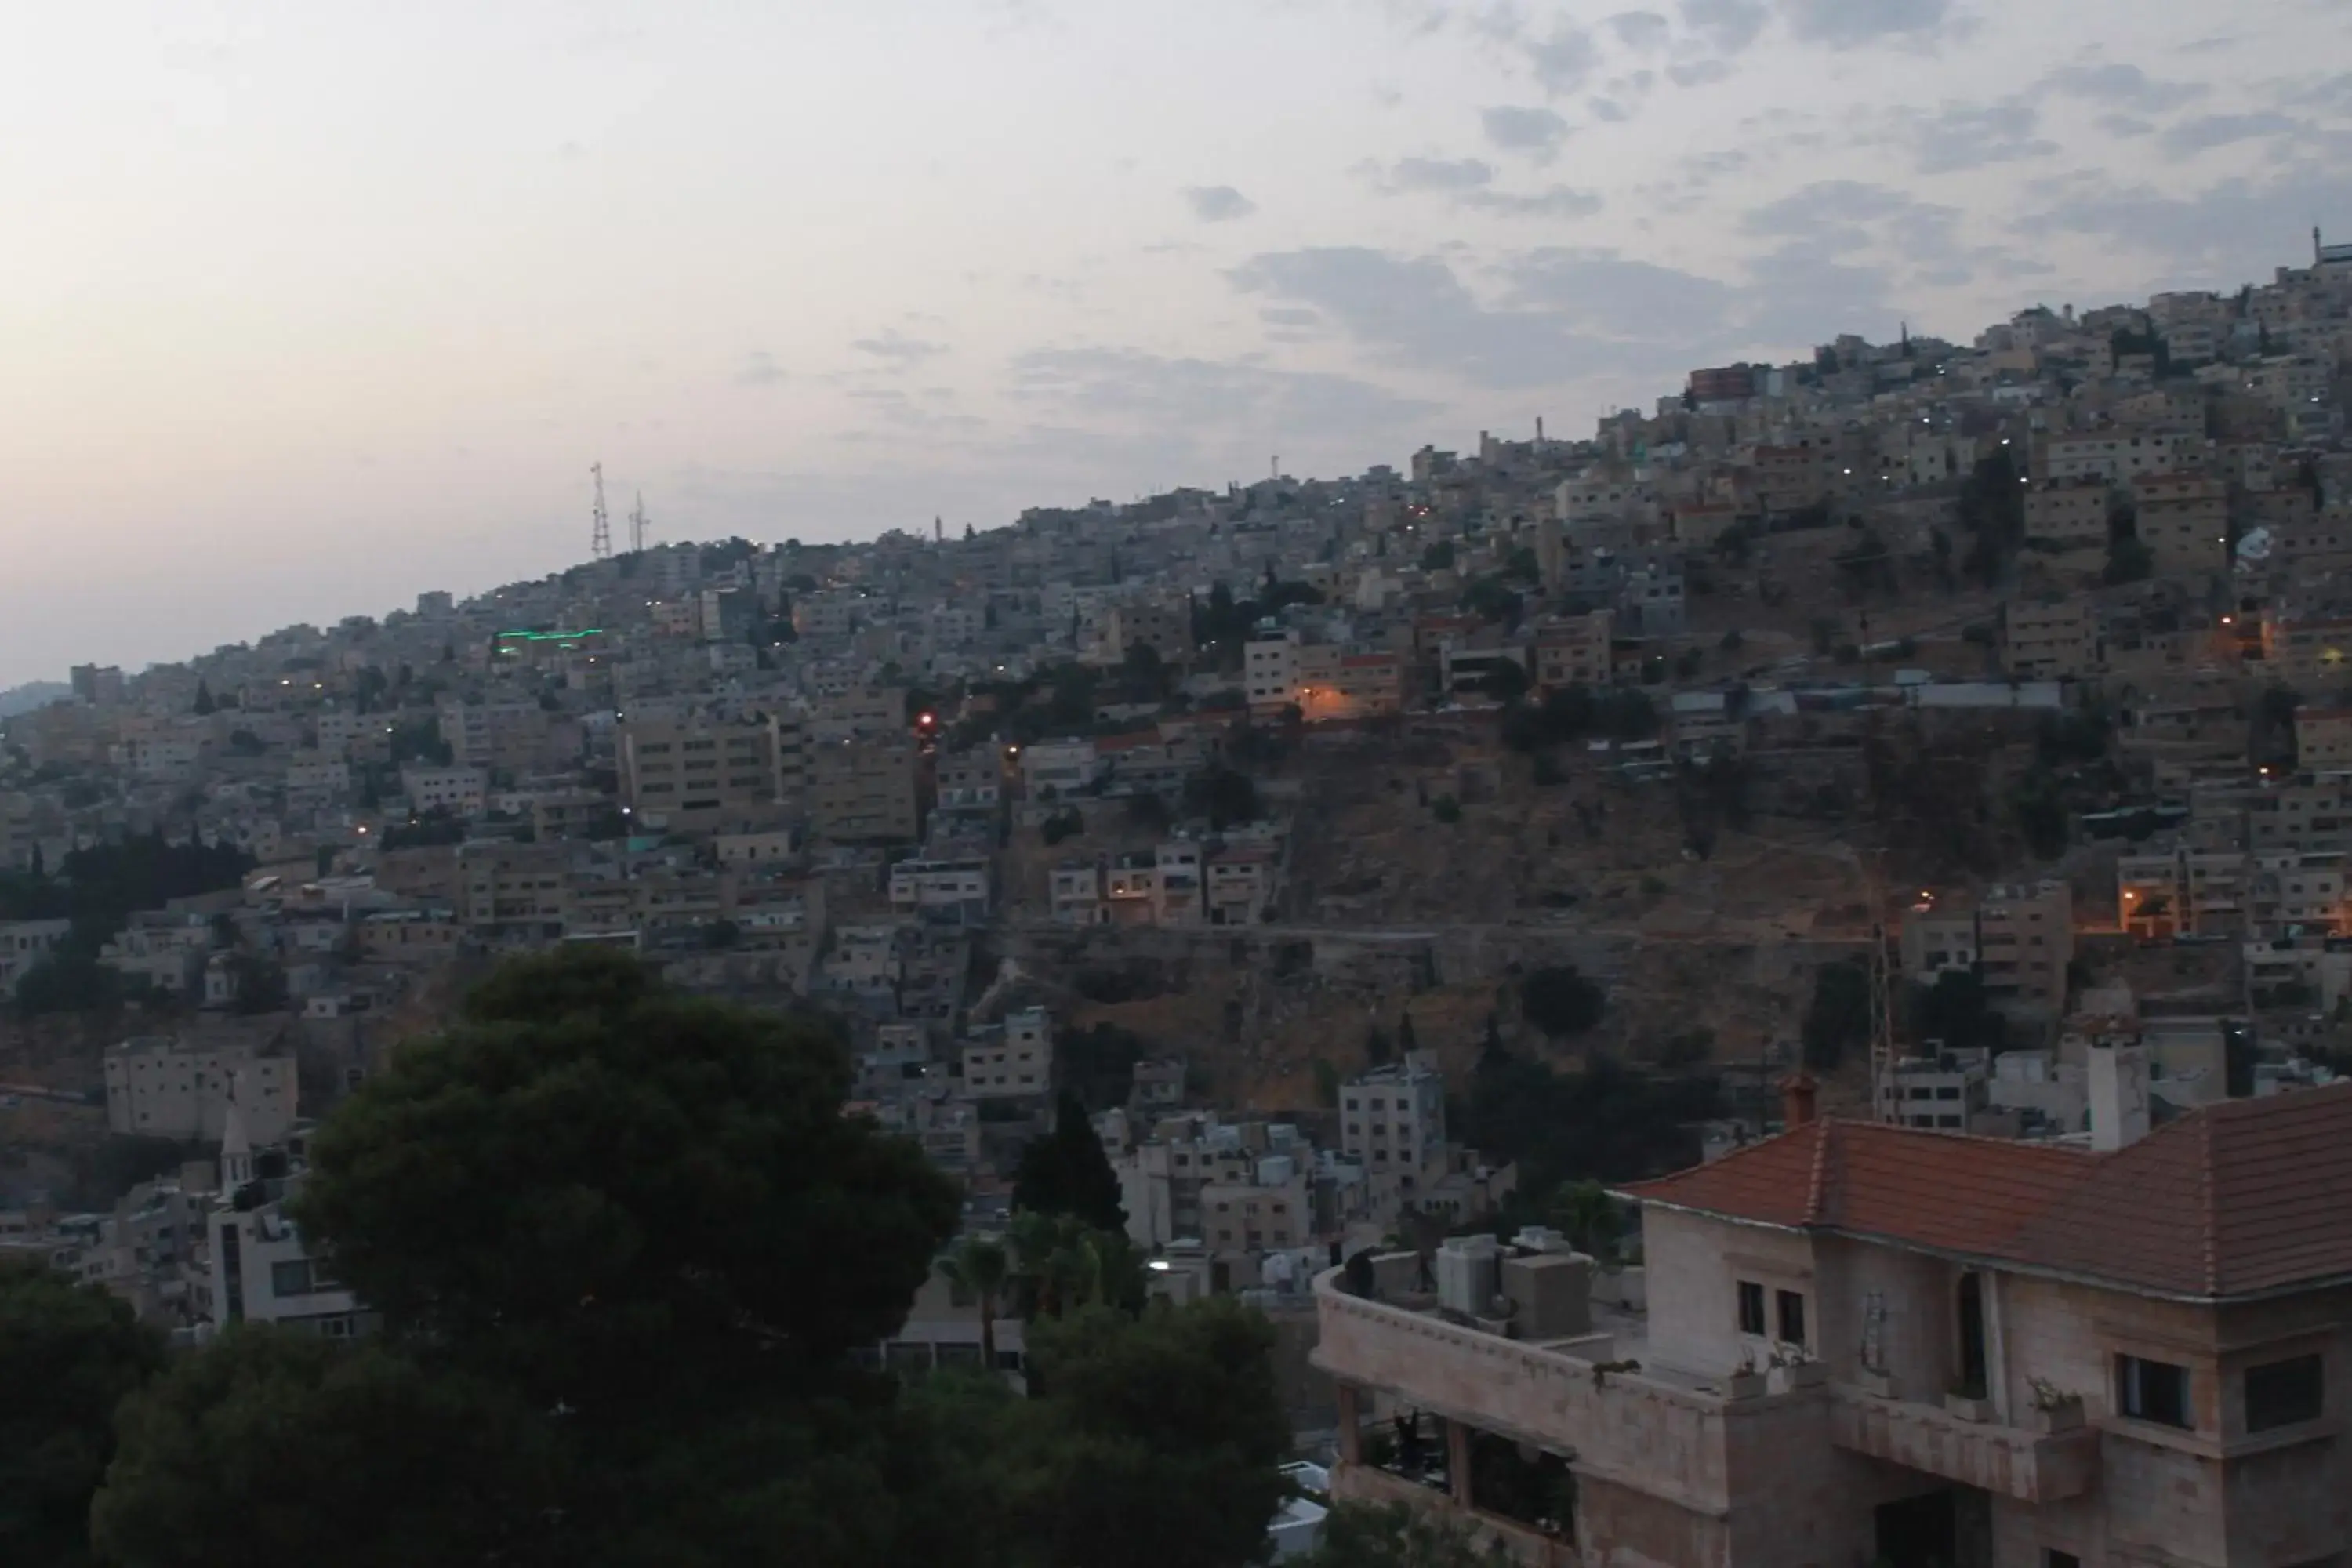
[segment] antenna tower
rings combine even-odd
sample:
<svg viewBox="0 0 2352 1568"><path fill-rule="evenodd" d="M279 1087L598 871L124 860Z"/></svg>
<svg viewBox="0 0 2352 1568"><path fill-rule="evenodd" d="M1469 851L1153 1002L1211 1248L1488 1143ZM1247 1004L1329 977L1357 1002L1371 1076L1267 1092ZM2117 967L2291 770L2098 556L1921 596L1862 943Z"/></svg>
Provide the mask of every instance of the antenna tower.
<svg viewBox="0 0 2352 1568"><path fill-rule="evenodd" d="M599 561L609 559L612 554L610 522L604 497L601 462L592 465L594 490L592 532L592 558Z"/></svg>
<svg viewBox="0 0 2352 1568"><path fill-rule="evenodd" d="M643 504L642 492L637 492L629 520L632 552L641 552L645 548L648 520Z"/></svg>
<svg viewBox="0 0 2352 1568"><path fill-rule="evenodd" d="M1871 942L1868 963L1870 1019L1870 1089L1873 1100L1872 1120L1885 1121L1898 1121L1901 1109L1893 1102L1895 1047L1893 931L1889 924L1885 873L1885 849L1864 850L1859 858L1869 910Z"/></svg>

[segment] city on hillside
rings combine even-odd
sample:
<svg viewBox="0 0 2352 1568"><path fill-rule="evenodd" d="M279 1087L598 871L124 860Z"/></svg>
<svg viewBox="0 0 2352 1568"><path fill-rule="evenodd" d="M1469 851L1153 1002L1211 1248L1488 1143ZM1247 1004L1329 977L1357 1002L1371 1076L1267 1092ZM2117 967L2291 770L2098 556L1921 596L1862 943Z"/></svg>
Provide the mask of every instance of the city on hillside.
<svg viewBox="0 0 2352 1568"><path fill-rule="evenodd" d="M460 1310L493 1266L409 1276L317 1235L390 1221L369 1172L437 1193L453 1159L402 1159L444 1033L518 1073L531 1029L509 974L581 989L561 1028L642 1016L597 1047L687 1097L655 1047L676 1038L742 1073L727 1029L784 1028L838 1051L843 1125L906 1140L905 1206L871 1223L913 1257L912 1308L824 1320L852 1362L908 1378L965 1367L1086 1420L1071 1315L1087 1300L1242 1304L1262 1317L1288 1470L1241 1531L1302 1560L1342 1507L1399 1504L1525 1564L2323 1564L2352 1552L2341 1427L2352 1394L2352 245L2312 253L2242 289L2025 310L1966 341L1839 338L1796 363L1719 364L1580 435L1493 430L1347 478L1269 478L846 542L656 543L583 499L581 563L541 580L266 636L140 672L87 664L0 721L0 1251L103 1289L181 1354L268 1324L331 1341L465 1343L507 1316ZM546 1144L667 1149L668 1122L600 1101ZM693 1158L653 1202L683 1237L716 1222ZM534 1225L606 1234L551 1197ZM531 1345L488 1338L485 1366L530 1363Z"/></svg>

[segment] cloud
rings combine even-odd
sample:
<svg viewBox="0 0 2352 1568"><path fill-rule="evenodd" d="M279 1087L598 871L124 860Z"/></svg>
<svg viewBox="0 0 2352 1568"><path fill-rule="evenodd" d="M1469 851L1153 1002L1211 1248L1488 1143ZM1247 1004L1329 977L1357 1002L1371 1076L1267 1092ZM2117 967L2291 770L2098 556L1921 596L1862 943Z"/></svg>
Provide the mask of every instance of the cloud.
<svg viewBox="0 0 2352 1568"><path fill-rule="evenodd" d="M1254 215L1257 210L1256 205L1232 185L1187 187L1182 193L1195 217L1202 223L1217 223L1240 220Z"/></svg>
<svg viewBox="0 0 2352 1568"><path fill-rule="evenodd" d="M1406 433L1438 411L1438 405L1398 394L1373 382L1339 374L1285 371L1250 363L1160 356L1129 348L1082 346L1030 351L1013 360L1011 393L1018 400L1064 411L1093 425L1120 426L1164 439L1170 434L1224 430L1242 431L1261 453L1263 439L1322 435L1372 441Z"/></svg>
<svg viewBox="0 0 2352 1568"><path fill-rule="evenodd" d="M1628 11L1608 17L1607 25L1622 43L1630 48L1645 52L1664 47L1669 40L1671 30L1667 18L1656 13L1646 11Z"/></svg>
<svg viewBox="0 0 2352 1568"><path fill-rule="evenodd" d="M2213 115L2187 121L2166 130L2159 141L2166 153L2180 157L2251 140L2301 133L2306 127L2300 121L2271 111Z"/></svg>
<svg viewBox="0 0 2352 1568"><path fill-rule="evenodd" d="M2144 113L2159 113L2179 108L2205 94L2208 88L2199 83L2161 81L2148 77L2139 67L2121 62L2080 63L2058 68L2042 79L2040 89L2084 99Z"/></svg>
<svg viewBox="0 0 2352 1568"><path fill-rule="evenodd" d="M1605 200L1597 193L1556 184L1541 193L1524 195L1488 190L1471 191L1456 198L1457 206L1504 216L1534 216L1561 218L1588 216L1601 210Z"/></svg>
<svg viewBox="0 0 2352 1568"><path fill-rule="evenodd" d="M749 351L744 355L732 378L736 384L750 387L773 385L787 379L786 374L776 362L772 354L765 351Z"/></svg>
<svg viewBox="0 0 2352 1568"><path fill-rule="evenodd" d="M1507 152L1525 153L1539 163L1550 161L1571 131L1568 121L1550 109L1540 107L1496 106L1483 110L1480 121L1488 142Z"/></svg>
<svg viewBox="0 0 2352 1568"><path fill-rule="evenodd" d="M1580 90L1597 72L1601 63L1601 48L1591 31L1562 16L1555 19L1551 32L1544 38L1526 41L1521 45L1536 80L1551 97L1564 96Z"/></svg>
<svg viewBox="0 0 2352 1568"><path fill-rule="evenodd" d="M2340 160L2318 159L2284 170L2268 180L2225 179L2193 193L2132 183L2109 172L2093 170L2031 183L2021 194L2035 205L2011 226L2018 234L2039 242L2057 233L2089 237L2137 264L2140 280L2149 288L2232 287L2244 279L2264 276L2279 261L2279 237L2306 233L2314 213L2352 210L2352 174Z"/></svg>
<svg viewBox="0 0 2352 1568"><path fill-rule="evenodd" d="M856 340L851 346L859 352L883 361L898 370L911 369L947 353L947 345L935 342L907 337L891 328L877 337Z"/></svg>
<svg viewBox="0 0 2352 1568"><path fill-rule="evenodd" d="M2110 113L2100 117L2094 122L2111 135L2123 139L2136 139L2152 134L2157 128L2151 121L2131 115L2119 113Z"/></svg>
<svg viewBox="0 0 2352 1568"><path fill-rule="evenodd" d="M1510 301L1519 306L1539 308L1580 331L1652 342L1684 342L1724 330L1731 321L1737 293L1723 281L1625 257L1614 249L1547 247L1533 251L1507 264Z"/></svg>
<svg viewBox="0 0 2352 1568"><path fill-rule="evenodd" d="M1681 12L1684 23L1712 47L1728 54L1736 54L1750 47L1761 34L1769 17L1769 8L1760 0L1682 0Z"/></svg>
<svg viewBox="0 0 2352 1568"><path fill-rule="evenodd" d="M1596 120L1610 122L1623 122L1631 118L1631 111L1614 100L1605 98L1597 97L1589 100L1588 106Z"/></svg>
<svg viewBox="0 0 2352 1568"><path fill-rule="evenodd" d="M1891 41L1932 42L1956 26L1954 0L1783 0L1783 7L1793 36L1801 41L1843 49Z"/></svg>
<svg viewBox="0 0 2352 1568"><path fill-rule="evenodd" d="M1382 188L1393 192L1425 192L1457 193L1480 188L1491 183L1496 170L1483 160L1409 157L1399 160L1376 175Z"/></svg>
<svg viewBox="0 0 2352 1568"><path fill-rule="evenodd" d="M2041 111L2028 98L2017 96L1985 104L1947 103L1934 112L1904 111L1901 136L1912 153L1916 172L1928 176L2049 155L2058 150L2056 143L2037 135Z"/></svg>
<svg viewBox="0 0 2352 1568"><path fill-rule="evenodd" d="M1687 88L1713 84L1726 79L1731 73L1731 68L1727 61L1720 58L1704 58L1692 61L1669 65L1666 68L1666 76L1677 85Z"/></svg>

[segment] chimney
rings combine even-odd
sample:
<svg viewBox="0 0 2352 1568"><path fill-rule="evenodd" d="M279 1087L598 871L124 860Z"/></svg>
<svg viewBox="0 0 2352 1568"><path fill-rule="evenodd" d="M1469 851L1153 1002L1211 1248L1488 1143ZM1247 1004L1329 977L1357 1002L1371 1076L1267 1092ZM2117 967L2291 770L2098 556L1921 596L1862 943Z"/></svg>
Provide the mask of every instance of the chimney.
<svg viewBox="0 0 2352 1568"><path fill-rule="evenodd" d="M1779 1086L1781 1091L1784 1126L1790 1131L1811 1123L1817 1116L1818 1082L1809 1073L1800 1070L1781 1079Z"/></svg>
<svg viewBox="0 0 2352 1568"><path fill-rule="evenodd" d="M2150 1125L2150 1075L2147 1051L2141 1045L2102 1040L2094 1042L2087 1054L2086 1080L2091 1143L2095 1152L2115 1152L2147 1134Z"/></svg>

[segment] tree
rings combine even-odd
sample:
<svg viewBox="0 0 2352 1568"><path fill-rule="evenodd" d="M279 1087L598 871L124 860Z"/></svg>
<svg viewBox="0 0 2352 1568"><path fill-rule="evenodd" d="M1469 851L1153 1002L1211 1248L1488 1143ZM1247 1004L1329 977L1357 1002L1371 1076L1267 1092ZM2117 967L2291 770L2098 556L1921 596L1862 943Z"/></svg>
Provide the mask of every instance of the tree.
<svg viewBox="0 0 2352 1568"><path fill-rule="evenodd" d="M387 1341L439 1370L487 1378L540 1412L559 1410L571 1477L562 1506L582 1539L633 1531L680 1561L756 1528L783 1529L796 1504L772 1479L823 1436L852 1352L892 1333L958 1218L957 1193L912 1144L842 1110L854 1078L845 1048L819 1023L682 995L628 954L584 947L511 960L469 995L451 1029L407 1044L320 1128L296 1219L344 1280L383 1317Z"/></svg>
<svg viewBox="0 0 2352 1568"><path fill-rule="evenodd" d="M1937 975L1931 985L1913 985L1909 998L1912 1037L1923 1041L1939 1041L1946 1049L1961 1050L1985 1047L1997 1050L2005 1041L2005 1026L1990 1007L1981 977L1973 971L1948 971Z"/></svg>
<svg viewBox="0 0 2352 1568"><path fill-rule="evenodd" d="M1016 1168L1013 1198L1014 1207L1049 1215L1071 1215L1096 1229L1123 1232L1126 1219L1118 1182L1078 1095L1066 1089L1057 1100L1054 1128L1049 1133L1032 1139L1023 1151Z"/></svg>
<svg viewBox="0 0 2352 1568"><path fill-rule="evenodd" d="M1213 1298L1178 1310L1160 1309L1135 1320L1097 1308L1034 1327L1030 1352L1057 1452L1039 1517L1043 1559L1054 1568L1226 1568L1255 1560L1285 1488L1278 1467L1291 1440L1272 1378L1275 1333L1263 1316L1225 1298Z"/></svg>
<svg viewBox="0 0 2352 1568"><path fill-rule="evenodd" d="M942 1262L942 1269L953 1286L973 1297L980 1316L982 1364L992 1373L998 1366L994 1326L1002 1299L1011 1279L1011 1258L1003 1243L990 1237L964 1237Z"/></svg>
<svg viewBox="0 0 2352 1568"><path fill-rule="evenodd" d="M1603 990L1581 974L1574 965L1556 965L1533 970L1521 982L1521 1005L1526 1017L1550 1038L1559 1039L1585 1034L1600 1022L1607 1001Z"/></svg>
<svg viewBox="0 0 2352 1568"><path fill-rule="evenodd" d="M140 1326L129 1306L97 1287L79 1284L39 1263L0 1258L0 1388L8 1391L0 1401L0 1561L38 1568L84 1563L89 1502L114 1450L112 1415L117 1405L162 1368L163 1349L158 1337Z"/></svg>
<svg viewBox="0 0 2352 1568"><path fill-rule="evenodd" d="M1397 1049L1400 1056L1408 1058L1418 1049L1417 1037L1409 1007L1401 1008L1397 1037Z"/></svg>
<svg viewBox="0 0 2352 1568"><path fill-rule="evenodd" d="M1811 997L1802 1021L1801 1031L1805 1064L1823 1072L1836 1068L1847 1049L1866 1043L1873 1034L1869 979L1862 965L1849 959L1818 965Z"/></svg>
<svg viewBox="0 0 2352 1568"><path fill-rule="evenodd" d="M1303 1560L1303 1568L1508 1568L1515 1560L1499 1539L1481 1547L1471 1524L1400 1500L1383 1504L1339 1502L1327 1516L1318 1549Z"/></svg>
<svg viewBox="0 0 2352 1568"><path fill-rule="evenodd" d="M1554 1206L1557 1222L1576 1249L1605 1263L1613 1260L1617 1242L1622 1235L1623 1221L1614 1200L1601 1181L1587 1179L1568 1185L1557 1194Z"/></svg>
<svg viewBox="0 0 2352 1568"><path fill-rule="evenodd" d="M317 1337L251 1326L234 1328L215 1345L175 1361L170 1372L122 1407L120 1452L88 1514L90 1534L102 1557L125 1568L205 1568L228 1562L278 1568L329 1562L358 1568L403 1568L412 1563L549 1560L557 1537L550 1514L562 1497L551 1425L506 1390L482 1380L425 1368L381 1343L351 1348Z"/></svg>
<svg viewBox="0 0 2352 1568"><path fill-rule="evenodd" d="M193 712L198 716L208 716L216 711L217 706L206 682L200 679L193 704Z"/></svg>

